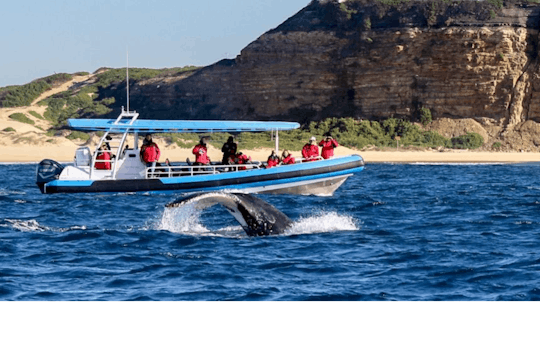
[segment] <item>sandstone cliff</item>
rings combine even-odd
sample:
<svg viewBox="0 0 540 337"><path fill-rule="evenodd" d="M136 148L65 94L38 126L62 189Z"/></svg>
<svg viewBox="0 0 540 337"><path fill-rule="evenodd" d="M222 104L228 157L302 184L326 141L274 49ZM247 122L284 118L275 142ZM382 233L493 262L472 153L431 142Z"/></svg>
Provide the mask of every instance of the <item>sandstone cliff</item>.
<svg viewBox="0 0 540 337"><path fill-rule="evenodd" d="M350 116L359 118L382 119L390 117L403 117L415 120L420 107L428 107L436 120L472 119L451 128L463 132L480 127L488 145L498 140L515 149L536 149L540 118L540 69L538 52L540 5L526 1L456 1L444 0L422 1L382 1L394 4L388 5L378 1L352 0L344 2L322 0L313 2L278 27L266 33L246 47L236 59L222 61L187 75L162 77L132 83L131 101L144 118L239 119L277 119L304 122L330 117ZM105 88L99 93L102 97L118 95L116 102L124 102L122 86ZM432 124L433 129L445 123Z"/></svg>

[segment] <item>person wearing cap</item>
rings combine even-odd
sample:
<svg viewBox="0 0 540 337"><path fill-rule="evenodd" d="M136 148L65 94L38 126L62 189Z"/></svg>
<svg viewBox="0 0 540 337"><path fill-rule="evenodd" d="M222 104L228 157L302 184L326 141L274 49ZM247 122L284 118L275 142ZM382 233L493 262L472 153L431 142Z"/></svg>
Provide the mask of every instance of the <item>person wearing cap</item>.
<svg viewBox="0 0 540 337"><path fill-rule="evenodd" d="M278 166L280 164L280 160L275 151L276 150L272 150L272 152L270 156L268 157L267 162L266 168L269 168Z"/></svg>
<svg viewBox="0 0 540 337"><path fill-rule="evenodd" d="M286 149L285 149L282 154L282 158L281 161L283 165L295 164L295 159L290 152Z"/></svg>
<svg viewBox="0 0 540 337"><path fill-rule="evenodd" d="M322 148L321 155L324 159L328 159L334 156L334 148L338 147L339 145L335 139L329 134L327 134L327 136L320 141L318 145Z"/></svg>
<svg viewBox="0 0 540 337"><path fill-rule="evenodd" d="M192 153L195 155L196 159L194 165L209 165L211 161L207 154L208 153L207 146L208 137L202 137L200 140L199 144L196 145L193 149Z"/></svg>
<svg viewBox="0 0 540 337"><path fill-rule="evenodd" d="M97 156L96 155L95 169L100 170L110 170L111 168L111 164L110 159L111 161L110 151L105 143L104 142L101 146Z"/></svg>
<svg viewBox="0 0 540 337"><path fill-rule="evenodd" d="M234 141L234 137L230 136L227 141L223 146L221 150L223 152L222 165L227 165L228 163L228 158L232 155L236 155L237 149L237 145Z"/></svg>
<svg viewBox="0 0 540 337"><path fill-rule="evenodd" d="M319 150L317 145L316 144L316 139L313 135L310 139L309 143L308 143L303 147L302 151L302 155L305 160L303 161L316 161L318 156L319 156Z"/></svg>
<svg viewBox="0 0 540 337"><path fill-rule="evenodd" d="M160 150L157 144L152 140L152 136L149 134L147 134L143 142L141 149L140 155L142 159L146 164L146 166L151 168L151 173L153 174L160 156Z"/></svg>

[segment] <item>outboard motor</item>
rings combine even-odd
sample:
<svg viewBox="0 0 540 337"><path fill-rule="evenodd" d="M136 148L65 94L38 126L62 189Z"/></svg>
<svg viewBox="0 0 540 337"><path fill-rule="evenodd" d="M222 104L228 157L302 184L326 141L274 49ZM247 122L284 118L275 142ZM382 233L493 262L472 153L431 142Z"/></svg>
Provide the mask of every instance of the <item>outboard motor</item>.
<svg viewBox="0 0 540 337"><path fill-rule="evenodd" d="M45 193L44 187L46 183L58 179L60 175L64 168L64 166L57 162L53 160L47 159L43 159L38 165L36 173L36 183L40 189L42 193Z"/></svg>

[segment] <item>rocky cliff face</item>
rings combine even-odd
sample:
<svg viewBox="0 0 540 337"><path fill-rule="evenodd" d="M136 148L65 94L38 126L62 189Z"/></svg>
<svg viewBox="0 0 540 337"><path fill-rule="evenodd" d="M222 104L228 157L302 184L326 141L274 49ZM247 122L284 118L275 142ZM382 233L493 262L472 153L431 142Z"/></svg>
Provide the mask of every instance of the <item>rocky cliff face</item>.
<svg viewBox="0 0 540 337"><path fill-rule="evenodd" d="M490 138L497 139L517 130L532 129L537 128L530 122L540 122L540 70L538 49L540 6L526 1L485 1L410 1L388 6L378 1L352 0L342 3L321 0L315 1L275 29L268 32L246 47L236 59L222 61L184 77L156 78L136 83L132 86L132 104L146 118L249 119L275 119L305 122L322 118L347 116L380 119L394 116L416 119L420 107L430 108L435 119L448 118L453 119L472 118L485 127ZM118 92L110 88L101 93L106 96Z"/></svg>

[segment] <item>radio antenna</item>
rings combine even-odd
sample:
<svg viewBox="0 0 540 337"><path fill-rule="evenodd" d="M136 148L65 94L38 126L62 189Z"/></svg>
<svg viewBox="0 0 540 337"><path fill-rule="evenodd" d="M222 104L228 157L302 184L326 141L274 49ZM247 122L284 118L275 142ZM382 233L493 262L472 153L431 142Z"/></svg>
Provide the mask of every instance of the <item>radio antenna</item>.
<svg viewBox="0 0 540 337"><path fill-rule="evenodd" d="M130 112L129 105L129 53L127 48L126 51L126 73L127 91L127 110L128 114Z"/></svg>

